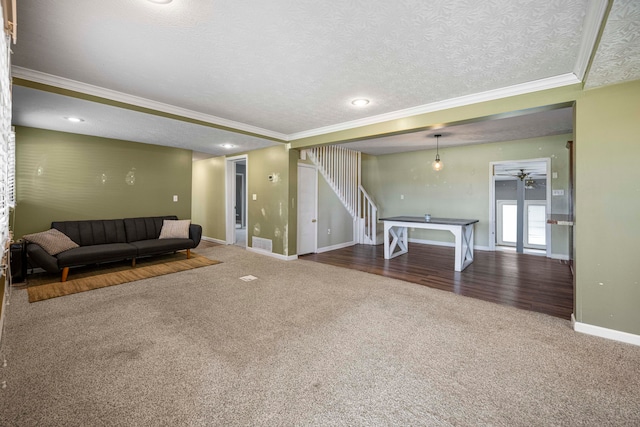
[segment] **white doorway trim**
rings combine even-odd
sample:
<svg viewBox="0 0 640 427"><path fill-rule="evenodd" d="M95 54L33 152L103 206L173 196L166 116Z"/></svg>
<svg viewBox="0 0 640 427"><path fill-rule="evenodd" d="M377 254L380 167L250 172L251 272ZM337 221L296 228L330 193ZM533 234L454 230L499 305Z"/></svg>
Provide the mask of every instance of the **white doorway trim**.
<svg viewBox="0 0 640 427"><path fill-rule="evenodd" d="M494 173L495 166L507 164L517 166L517 163L546 162L546 211L548 216L551 212L552 183L551 178L551 158L537 158L535 159L525 159L506 161L500 161L490 162L489 167L489 250L496 251L496 212L495 187L496 177ZM546 257L551 257L551 228L550 224L546 224L545 230L546 252Z"/></svg>
<svg viewBox="0 0 640 427"><path fill-rule="evenodd" d="M239 178L241 189L241 201L236 200L236 206L239 204L241 208L240 224L241 228L246 228L246 218L247 214L246 209L246 185L245 174L236 172L236 186ZM245 171L246 174L246 168ZM237 190L236 193L237 196ZM237 223L236 226L237 228Z"/></svg>
<svg viewBox="0 0 640 427"><path fill-rule="evenodd" d="M235 205L236 207L236 163L244 161L245 163L245 171L246 177L245 186L247 185L249 172L248 163L248 155L245 154L226 158L225 165L226 208L226 244L231 245L235 244L236 236L235 228L236 220ZM248 206L248 192L245 187L244 194L245 198L244 202L245 210ZM248 230L247 232L247 238L245 241L245 249L248 245Z"/></svg>

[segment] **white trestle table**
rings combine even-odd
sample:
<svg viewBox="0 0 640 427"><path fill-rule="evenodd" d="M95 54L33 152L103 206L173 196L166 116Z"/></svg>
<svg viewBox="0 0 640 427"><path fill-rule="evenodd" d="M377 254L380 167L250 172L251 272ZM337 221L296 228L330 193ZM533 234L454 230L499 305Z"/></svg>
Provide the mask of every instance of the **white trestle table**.
<svg viewBox="0 0 640 427"><path fill-rule="evenodd" d="M408 252L408 228L415 228L441 230L446 230L451 232L455 238L455 260L454 271L462 271L473 262L474 252L474 224L480 220L470 219L432 218L428 221L423 217L407 216L395 216L397 217L382 218L384 225L384 259L390 259Z"/></svg>

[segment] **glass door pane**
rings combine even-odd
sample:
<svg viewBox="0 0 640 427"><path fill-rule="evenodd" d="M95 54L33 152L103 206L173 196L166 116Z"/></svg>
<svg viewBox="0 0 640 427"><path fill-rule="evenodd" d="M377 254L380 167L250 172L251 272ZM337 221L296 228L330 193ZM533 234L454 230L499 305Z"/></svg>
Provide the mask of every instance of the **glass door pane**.
<svg viewBox="0 0 640 427"><path fill-rule="evenodd" d="M517 239L517 205L513 204L502 204L502 242L516 243Z"/></svg>
<svg viewBox="0 0 640 427"><path fill-rule="evenodd" d="M527 208L527 241L528 245L546 246L546 206L542 205L536 205L530 204Z"/></svg>

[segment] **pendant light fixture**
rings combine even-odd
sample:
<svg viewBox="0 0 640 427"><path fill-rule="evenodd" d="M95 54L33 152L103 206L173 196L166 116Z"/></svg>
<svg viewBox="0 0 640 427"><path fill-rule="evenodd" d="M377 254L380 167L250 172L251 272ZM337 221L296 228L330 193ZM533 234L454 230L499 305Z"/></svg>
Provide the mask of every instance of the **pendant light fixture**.
<svg viewBox="0 0 640 427"><path fill-rule="evenodd" d="M433 135L436 139L436 146L437 144L436 153L436 157L434 161L432 163L432 169L435 171L440 171L443 169L444 165L439 156L439 138L443 135L439 134Z"/></svg>

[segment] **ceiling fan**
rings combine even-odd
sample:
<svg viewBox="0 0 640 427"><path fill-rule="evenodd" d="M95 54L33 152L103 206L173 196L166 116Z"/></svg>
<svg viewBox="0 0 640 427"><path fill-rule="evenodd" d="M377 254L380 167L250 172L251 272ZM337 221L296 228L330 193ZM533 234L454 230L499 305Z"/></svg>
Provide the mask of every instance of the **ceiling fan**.
<svg viewBox="0 0 640 427"><path fill-rule="evenodd" d="M525 169L519 169L515 170L505 170L496 172L496 175L506 177L512 177L520 179L522 181L528 178L531 178L532 174L532 172L525 172Z"/></svg>
<svg viewBox="0 0 640 427"><path fill-rule="evenodd" d="M539 180L535 180L531 178L528 178L524 180L524 188L527 190L531 190L537 188L545 188L546 186L547 185Z"/></svg>
<svg viewBox="0 0 640 427"><path fill-rule="evenodd" d="M547 166L544 162L536 161L518 161L520 162L503 163L495 165L493 172L497 179L503 180L518 179L523 182L527 180L531 181L545 180L547 173ZM534 184L533 182L529 182L530 186Z"/></svg>
<svg viewBox="0 0 640 427"><path fill-rule="evenodd" d="M516 177L522 181L524 181L524 188L527 190L531 190L537 188L543 188L546 186L540 180L536 181L536 180L532 178L532 172L525 172L524 169L520 169L518 173L512 176Z"/></svg>
<svg viewBox="0 0 640 427"><path fill-rule="evenodd" d="M528 190L539 188L544 188L545 184L539 180L534 179L533 176L537 176L534 171L526 172L524 168L513 170L509 171L505 170L497 174L503 176L509 176L517 178L521 181L524 181L524 188Z"/></svg>
<svg viewBox="0 0 640 427"><path fill-rule="evenodd" d="M530 176L530 173L526 173L525 174L524 169L520 169L518 174L514 175L511 175L518 178L522 181Z"/></svg>

